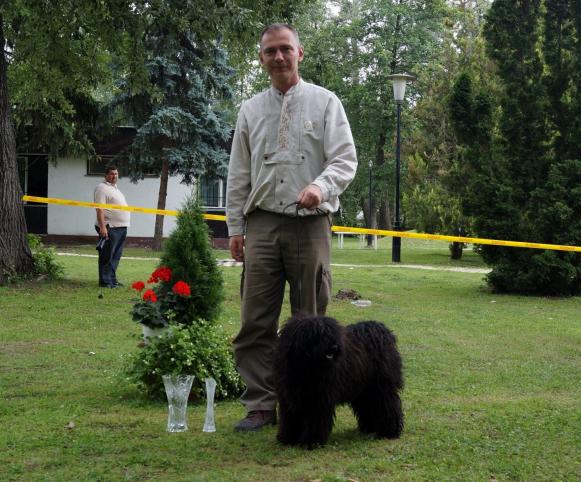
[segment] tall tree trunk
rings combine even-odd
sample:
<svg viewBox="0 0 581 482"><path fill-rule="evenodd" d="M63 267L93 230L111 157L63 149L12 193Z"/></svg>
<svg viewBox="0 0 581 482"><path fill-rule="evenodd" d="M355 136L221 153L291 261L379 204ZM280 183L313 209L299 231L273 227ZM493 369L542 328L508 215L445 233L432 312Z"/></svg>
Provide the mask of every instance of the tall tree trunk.
<svg viewBox="0 0 581 482"><path fill-rule="evenodd" d="M162 166L160 178L160 185L158 199L157 209L165 209L166 204L168 180L169 176L169 163L167 159L162 160ZM155 229L152 247L154 251L161 251L162 247L164 215L156 215Z"/></svg>
<svg viewBox="0 0 581 482"><path fill-rule="evenodd" d="M392 223L390 205L389 201L388 190L385 197L382 197L379 201L377 218L378 228L381 229L392 230ZM381 130L378 138L376 154L375 165L379 167L385 165L385 146L387 138L385 132L387 128ZM387 126L388 123L386 119L383 126Z"/></svg>
<svg viewBox="0 0 581 482"><path fill-rule="evenodd" d="M21 199L22 191L19 183L16 150L15 132L10 105L7 83L7 62L5 56L5 41L3 29L3 18L0 13L0 284L4 284L14 275L25 276L33 272L33 260L27 241L27 231L23 204Z"/></svg>
<svg viewBox="0 0 581 482"><path fill-rule="evenodd" d="M393 226L391 213L389 201L386 199L382 199L380 205L378 215L378 219L379 229L393 230Z"/></svg>
<svg viewBox="0 0 581 482"><path fill-rule="evenodd" d="M366 226L371 229L377 229L377 212L373 198L371 201L371 207L369 199L363 199L362 202L364 215ZM367 235L367 246L372 248L373 244L373 240L372 235Z"/></svg>

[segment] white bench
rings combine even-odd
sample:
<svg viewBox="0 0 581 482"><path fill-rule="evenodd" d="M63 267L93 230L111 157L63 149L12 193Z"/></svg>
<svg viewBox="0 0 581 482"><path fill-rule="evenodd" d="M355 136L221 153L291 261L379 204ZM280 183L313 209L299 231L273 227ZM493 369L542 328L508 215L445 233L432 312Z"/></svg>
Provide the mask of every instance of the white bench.
<svg viewBox="0 0 581 482"><path fill-rule="evenodd" d="M343 250L344 244L344 235L357 235L359 238L359 248L365 248L367 241L367 235L363 234L359 234L350 232L342 232L338 231L334 233L338 235L338 248ZM372 245L374 249L378 249L378 242L377 235L373 235Z"/></svg>

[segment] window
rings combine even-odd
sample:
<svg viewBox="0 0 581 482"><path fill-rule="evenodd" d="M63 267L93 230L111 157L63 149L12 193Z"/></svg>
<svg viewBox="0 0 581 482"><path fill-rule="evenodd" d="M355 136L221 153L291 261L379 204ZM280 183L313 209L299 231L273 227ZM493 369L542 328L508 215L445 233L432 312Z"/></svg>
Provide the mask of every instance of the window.
<svg viewBox="0 0 581 482"><path fill-rule="evenodd" d="M218 178L219 179L202 177L200 180L200 188L199 193L202 205L209 208L225 208L226 186L226 180Z"/></svg>
<svg viewBox="0 0 581 482"><path fill-rule="evenodd" d="M48 158L46 155L34 154L20 154L17 158L18 171L20 184L23 194L42 197L46 197L48 192Z"/></svg>
<svg viewBox="0 0 581 482"><path fill-rule="evenodd" d="M115 156L100 156L98 157L92 157L87 159L87 176L104 176L106 167L112 164L118 167L119 172L121 177L128 175L128 164L127 159L116 158Z"/></svg>

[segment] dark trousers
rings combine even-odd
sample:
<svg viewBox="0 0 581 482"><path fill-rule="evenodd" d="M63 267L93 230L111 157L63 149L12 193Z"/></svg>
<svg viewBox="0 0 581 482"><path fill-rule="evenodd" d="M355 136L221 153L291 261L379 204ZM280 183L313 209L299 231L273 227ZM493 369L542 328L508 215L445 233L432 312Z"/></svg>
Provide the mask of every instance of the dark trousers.
<svg viewBox="0 0 581 482"><path fill-rule="evenodd" d="M247 387L241 399L248 411L274 409L276 401L271 375L273 356L286 282L289 282L291 310L293 314L324 315L330 297L331 283L330 263L331 223L329 216L313 216L294 218L258 210L248 216L246 230L244 267L241 289L242 298L240 331L233 343L237 368Z"/></svg>
<svg viewBox="0 0 581 482"><path fill-rule="evenodd" d="M122 256L123 248L127 233L127 227L122 227L112 228L108 227L108 238L103 247L99 252L98 268L99 274L99 286L113 287L117 284L116 271ZM100 229L96 226L97 233Z"/></svg>

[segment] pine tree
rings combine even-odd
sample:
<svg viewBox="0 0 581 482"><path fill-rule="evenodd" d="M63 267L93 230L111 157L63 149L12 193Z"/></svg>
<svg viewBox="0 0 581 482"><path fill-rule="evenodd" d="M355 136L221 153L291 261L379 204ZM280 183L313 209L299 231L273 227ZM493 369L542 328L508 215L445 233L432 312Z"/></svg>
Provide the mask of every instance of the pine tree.
<svg viewBox="0 0 581 482"><path fill-rule="evenodd" d="M579 245L581 241L581 182L580 173L581 145L575 137L575 120L572 114L577 108L578 88L573 79L578 78L574 53L579 43L579 31L574 27L573 0L550 2L538 0L497 0L490 9L484 31L489 55L496 63L503 90L499 99L496 122L483 129L482 116L477 110L487 102L480 100L464 77L456 83L456 109L465 111L453 121L458 137L465 144L468 173L468 187L465 202L469 214L473 215L476 234L481 237L555 244ZM498 291L534 294L568 295L581 293L581 255L564 252L482 246L481 253L493 270L488 276L489 284ZM487 135L491 141L489 149L483 149L482 141Z"/></svg>
<svg viewBox="0 0 581 482"><path fill-rule="evenodd" d="M191 300L187 315L178 321L183 324L190 324L196 320L203 319L209 322L215 321L219 314L224 296L222 276L210 245L208 227L204 220L199 206L194 199L190 198L184 204L178 214L176 226L165 243L160 265L172 269L173 280L184 280L191 288Z"/></svg>
<svg viewBox="0 0 581 482"><path fill-rule="evenodd" d="M192 30L190 24L178 12L185 8L174 1L150 5L147 14L143 16L146 22L143 52L149 84L138 90L130 90L129 79L122 78L119 88L122 93L113 101L113 106L122 106L125 115L138 131L129 152L129 167L132 180L136 181L149 174L160 175L160 185L157 209L165 209L168 179L170 175L180 176L183 183L191 184L203 174L210 177L225 176L227 168L227 153L225 148L231 130L225 120L225 110L221 108L220 101L232 96L228 82L233 73L229 66L225 50L221 48L219 38L209 39ZM154 249L160 249L163 227L163 216L157 216L154 237Z"/></svg>

